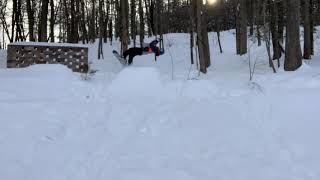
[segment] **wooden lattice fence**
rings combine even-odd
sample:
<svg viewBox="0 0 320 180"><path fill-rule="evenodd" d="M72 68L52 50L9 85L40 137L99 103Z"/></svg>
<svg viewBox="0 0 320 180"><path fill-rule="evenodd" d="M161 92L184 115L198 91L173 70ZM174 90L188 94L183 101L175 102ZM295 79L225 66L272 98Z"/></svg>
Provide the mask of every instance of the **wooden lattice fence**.
<svg viewBox="0 0 320 180"><path fill-rule="evenodd" d="M7 55L7 68L21 68L29 66L35 64L62 64L73 70L75 72L79 72L84 73L88 72L88 47L84 45L69 44L49 43L29 43L20 42L16 43L8 44Z"/></svg>

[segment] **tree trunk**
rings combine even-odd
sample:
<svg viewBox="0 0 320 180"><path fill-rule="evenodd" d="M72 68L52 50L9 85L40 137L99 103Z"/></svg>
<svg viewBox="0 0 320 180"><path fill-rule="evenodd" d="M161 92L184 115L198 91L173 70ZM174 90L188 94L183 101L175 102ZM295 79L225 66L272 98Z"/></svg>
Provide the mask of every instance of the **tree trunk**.
<svg viewBox="0 0 320 180"><path fill-rule="evenodd" d="M195 25L195 15L194 17L195 12L194 11L196 6L193 4L196 3L192 0L190 0L190 50L191 64L194 64L194 49L195 43L194 39Z"/></svg>
<svg viewBox="0 0 320 180"><path fill-rule="evenodd" d="M240 7L237 19L237 42L236 40L237 46L237 54L242 55L246 54L247 52L247 15L246 0L240 0Z"/></svg>
<svg viewBox="0 0 320 180"><path fill-rule="evenodd" d="M40 42L47 42L47 24L48 16L47 18L48 12L48 8L49 0L42 0L41 14L39 23L38 38Z"/></svg>
<svg viewBox="0 0 320 180"><path fill-rule="evenodd" d="M12 17L11 26L12 24L11 31L11 38L9 39L11 43L12 42L14 41L14 31L15 33L14 29L15 31L16 20L17 4L17 0L13 0L12 5L13 8L12 9L13 14L12 12Z"/></svg>
<svg viewBox="0 0 320 180"><path fill-rule="evenodd" d="M206 9L204 8L202 8L203 12L202 10L202 14L201 21L202 21L201 26L202 40L204 47L203 45L204 51L203 49L204 53L204 57L206 69L207 68L211 66L210 55L209 40L208 36L206 16L207 16Z"/></svg>
<svg viewBox="0 0 320 180"><path fill-rule="evenodd" d="M311 46L311 55L314 55L314 20L316 19L315 16L315 11L314 11L315 9L313 8L315 4L314 1L315 0L310 0L310 36L311 44L310 42ZM319 6L318 8L320 8Z"/></svg>
<svg viewBox="0 0 320 180"><path fill-rule="evenodd" d="M34 13L33 4L31 4L31 0L26 0L27 10L28 21L29 33L29 41L35 41L34 32Z"/></svg>
<svg viewBox="0 0 320 180"><path fill-rule="evenodd" d="M93 44L95 42L96 34L96 26L95 19L96 15L95 8L95 4L96 0L92 0L92 10L91 14L90 27L89 26L90 30L90 39Z"/></svg>
<svg viewBox="0 0 320 180"><path fill-rule="evenodd" d="M272 38L273 50L273 60L277 59L279 60L281 56L281 52L278 35L278 10L276 2L269 1L270 5L270 11L271 21L270 26Z"/></svg>
<svg viewBox="0 0 320 180"><path fill-rule="evenodd" d="M304 51L303 58L306 59L311 59L311 26L310 17L311 19L310 10L310 0L305 0L304 3L303 10L304 16L303 14L304 20Z"/></svg>
<svg viewBox="0 0 320 180"><path fill-rule="evenodd" d="M278 15L278 37L280 45L282 45L284 40L284 31L285 23L284 18L285 14L284 7L284 3L283 1L279 1L278 3L277 1Z"/></svg>
<svg viewBox="0 0 320 180"><path fill-rule="evenodd" d="M109 25L109 35L110 41L110 45L112 45L113 39L113 28L112 30L113 26L112 20L110 20Z"/></svg>
<svg viewBox="0 0 320 180"><path fill-rule="evenodd" d="M104 32L103 27L104 27L103 25L104 21L103 16L104 18L103 8L104 4L103 6L103 0L99 0L99 38L98 53L98 59L101 59L101 56L103 59L103 30Z"/></svg>
<svg viewBox="0 0 320 180"><path fill-rule="evenodd" d="M108 24L110 17L110 7L111 5L109 1L106 2L106 7L107 11L104 20L103 27L104 25L103 29L104 27L103 31L103 35L104 43L107 43L108 29Z"/></svg>
<svg viewBox="0 0 320 180"><path fill-rule="evenodd" d="M125 3L125 17L127 29L126 34L127 32L128 41L128 45L131 43L130 38L129 29L130 23L129 19L130 21L129 16L129 11L130 13L129 5L129 0L126 0Z"/></svg>
<svg viewBox="0 0 320 180"><path fill-rule="evenodd" d="M287 71L293 71L299 68L302 64L302 55L300 41L300 31L299 27L300 23L300 14L299 10L300 0L285 0L287 9L287 18L286 23L287 21L286 30L286 39L285 56L284 69Z"/></svg>
<svg viewBox="0 0 320 180"><path fill-rule="evenodd" d="M16 41L24 41L23 30L24 29L23 26L23 19L21 11L22 4L21 0L18 0L17 3L17 11L13 13L16 13L16 37Z"/></svg>
<svg viewBox="0 0 320 180"><path fill-rule="evenodd" d="M80 21L81 16L80 11L80 0L75 0L75 26L74 24L75 36L74 34L75 38L75 43L79 43L80 39L79 31Z"/></svg>
<svg viewBox="0 0 320 180"><path fill-rule="evenodd" d="M202 41L203 38L202 37L201 29L202 25L202 19L201 14L202 2L203 4L202 0L194 0L197 2L195 3L196 9L195 13L196 15L196 25L197 39L197 43L199 55L200 71L204 73L206 73L207 72L206 65L204 58L204 49L203 47L204 45Z"/></svg>
<svg viewBox="0 0 320 180"><path fill-rule="evenodd" d="M140 41L140 46L142 47L144 42L145 28L144 15L142 3L142 0L139 0L139 13L140 25L139 29Z"/></svg>
<svg viewBox="0 0 320 180"><path fill-rule="evenodd" d="M116 17L115 20L114 25L115 27L114 26L115 30L115 38L121 37L121 9L119 0L115 0Z"/></svg>
<svg viewBox="0 0 320 180"><path fill-rule="evenodd" d="M137 35L136 30L136 6L135 2L136 4L135 0L131 0L130 4L131 10L131 16L130 20L131 24L131 39L133 40L134 46L135 48L136 46L136 33Z"/></svg>
<svg viewBox="0 0 320 180"><path fill-rule="evenodd" d="M269 26L266 20L266 16L267 12L266 12L268 0L263 0L262 3L262 14L261 12L263 19L263 25L264 23L263 30L263 37L266 47L269 63L269 65L273 70L274 73L276 73L276 70L272 60L271 53L271 47L270 34L271 36L270 29L270 24Z"/></svg>
<svg viewBox="0 0 320 180"><path fill-rule="evenodd" d="M156 22L157 24L156 19L156 14L155 7L155 3L154 1L156 0L150 0L150 6L149 8L150 22L153 35L157 35Z"/></svg>
<svg viewBox="0 0 320 180"><path fill-rule="evenodd" d="M77 43L76 34L77 33L76 30L76 22L75 17L76 19L75 8L75 0L71 0L70 3L71 1L71 16L70 29L71 35L70 33L71 38L70 36L70 42L73 43Z"/></svg>
<svg viewBox="0 0 320 180"><path fill-rule="evenodd" d="M207 71L207 67L211 66L210 65L210 56L209 52L208 35L206 31L206 23L204 23L204 20L202 15L204 14L203 8L203 4L202 0L194 0L196 1L195 5L196 23L197 41L199 56L200 67L200 71L203 73L206 73Z"/></svg>
<svg viewBox="0 0 320 180"><path fill-rule="evenodd" d="M255 16L254 18L255 14L255 0L250 0L252 1L248 1L246 2L250 5L248 6L249 8L248 10L249 14L248 12L250 27L250 33L249 31L250 36L253 36L254 34L254 25L255 21L254 23Z"/></svg>
<svg viewBox="0 0 320 180"><path fill-rule="evenodd" d="M258 46L261 46L262 42L261 41L261 30L260 32L261 28L261 14L260 10L261 8L261 4L260 0L255 0L255 4L254 2L255 7L253 7L257 10L254 12L258 12L256 14L255 20L257 31L256 29L257 33Z"/></svg>
<svg viewBox="0 0 320 180"><path fill-rule="evenodd" d="M4 25L3 23L2 30L2 44L3 42L2 46L4 50L5 48L5 30Z"/></svg>
<svg viewBox="0 0 320 180"><path fill-rule="evenodd" d="M147 24L148 30L147 28L148 32L148 36L151 37L152 35L152 25L151 20L152 22L151 17L150 8L148 4L148 0L144 0L146 9L146 14Z"/></svg>
<svg viewBox="0 0 320 180"><path fill-rule="evenodd" d="M121 54L126 50L128 49L129 40L128 33L128 26L126 17L128 16L126 14L127 10L127 6L128 0L120 0L121 16Z"/></svg>
<svg viewBox="0 0 320 180"><path fill-rule="evenodd" d="M50 38L51 42L54 42L55 41L54 32L55 19L54 4L54 0L50 0L50 9L51 7L50 13L51 11L50 20Z"/></svg>
<svg viewBox="0 0 320 180"><path fill-rule="evenodd" d="M69 15L69 11L68 7L69 3L67 3L67 0L63 0L64 5L63 9L64 7L64 13L65 13L63 17L64 17L63 34L63 41L64 43L66 39L67 41L68 42L72 42L71 30L70 21ZM68 37L65 37L66 36Z"/></svg>
<svg viewBox="0 0 320 180"><path fill-rule="evenodd" d="M217 31L217 36L219 48L221 55L223 53L223 49L222 48L220 35L220 31L221 30Z"/></svg>
<svg viewBox="0 0 320 180"><path fill-rule="evenodd" d="M224 4L223 4L222 0L218 0L216 3L217 7L216 10L217 14L215 19L216 23L217 38L219 47L220 53L223 53L220 37L221 26L222 22L222 17L221 17L223 14L224 9L223 8ZM254 20L252 20L252 28L254 25ZM254 19L253 16L252 18Z"/></svg>
<svg viewBox="0 0 320 180"><path fill-rule="evenodd" d="M80 16L82 16L81 20L82 18L81 22L82 20L81 24L82 34L82 38L83 44L87 43L88 41L88 35L86 25L85 10L85 5L84 0L81 0L81 11L82 15Z"/></svg>

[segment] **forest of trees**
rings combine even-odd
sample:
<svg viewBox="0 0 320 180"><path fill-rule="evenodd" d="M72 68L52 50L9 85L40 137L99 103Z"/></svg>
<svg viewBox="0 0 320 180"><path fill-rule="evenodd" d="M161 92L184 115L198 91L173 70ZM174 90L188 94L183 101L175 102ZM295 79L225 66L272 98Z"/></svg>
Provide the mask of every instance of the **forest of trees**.
<svg viewBox="0 0 320 180"><path fill-rule="evenodd" d="M120 40L122 50L127 49L129 45L138 46L143 43L146 36L161 36L162 34L179 32L190 33L191 49L194 45L198 48L201 72L206 72L206 68L210 66L208 31L215 31L219 37L220 31L232 29L236 29L236 53L240 55L246 54L248 50L248 37L255 38L259 45L265 46L269 56L270 67L275 71L272 60L276 60L285 55L284 69L290 71L297 69L302 63L302 58L310 59L313 54L314 34L314 27L320 24L320 0L217 0L212 4L199 0L0 0L0 29L2 36L0 40L0 48L6 48L5 39L10 42L21 41L84 43L92 43L99 40L99 59L102 54L103 43L112 43L115 38ZM304 40L303 47L300 46L300 34ZM301 35L299 27L304 29Z"/></svg>

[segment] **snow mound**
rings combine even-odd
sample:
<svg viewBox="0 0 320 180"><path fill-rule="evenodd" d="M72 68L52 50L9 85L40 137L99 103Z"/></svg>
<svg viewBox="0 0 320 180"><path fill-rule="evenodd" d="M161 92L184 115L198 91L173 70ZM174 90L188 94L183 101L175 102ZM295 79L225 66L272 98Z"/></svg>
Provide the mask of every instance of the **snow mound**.
<svg viewBox="0 0 320 180"><path fill-rule="evenodd" d="M197 81L191 81L186 83L182 95L186 97L199 100L204 99L208 99L208 97L210 97L215 96L220 94L219 90L220 89L213 84L212 84L207 80L201 80ZM196 92L198 93L195 93Z"/></svg>
<svg viewBox="0 0 320 180"><path fill-rule="evenodd" d="M157 69L148 67L136 68L130 67L121 71L116 78L112 82L109 88L109 93L111 93L111 95L124 97L141 96L148 97L152 97L156 94L160 93L163 88L163 86L161 82L159 73Z"/></svg>
<svg viewBox="0 0 320 180"><path fill-rule="evenodd" d="M11 77L18 78L16 77L29 78L43 79L47 79L61 81L68 81L75 80L77 77L69 68L63 65L59 64L36 64L38 65L34 65L24 68L17 68L7 69L1 73L4 73L9 75L13 75L9 77Z"/></svg>
<svg viewBox="0 0 320 180"><path fill-rule="evenodd" d="M69 69L65 66L58 64L51 64L49 65L36 65L30 66L26 68L20 68L4 69L0 70L0 80L3 86L0 87L0 100L27 100L34 101L32 100L51 99L63 99L73 94L76 89L73 84L80 82L79 76L75 74Z"/></svg>
<svg viewBox="0 0 320 180"><path fill-rule="evenodd" d="M26 68L20 70L26 71L31 74L41 74L46 76L63 77L70 76L71 73L72 75L72 71L70 69L63 65L59 64L36 64L38 65L33 65Z"/></svg>

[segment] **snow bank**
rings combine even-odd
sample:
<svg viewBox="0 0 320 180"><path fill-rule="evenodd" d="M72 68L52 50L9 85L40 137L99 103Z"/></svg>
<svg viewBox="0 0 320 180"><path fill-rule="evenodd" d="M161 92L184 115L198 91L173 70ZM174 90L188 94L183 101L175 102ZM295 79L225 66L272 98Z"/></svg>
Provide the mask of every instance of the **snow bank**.
<svg viewBox="0 0 320 180"><path fill-rule="evenodd" d="M1 70L1 73L6 74L9 76L6 78L13 78L18 77L27 78L31 81L35 79L32 78L46 80L67 81L71 81L75 79L75 73L74 73L69 69L65 66L60 64L39 64L37 65L32 65L25 68L11 68L3 70Z"/></svg>
<svg viewBox="0 0 320 180"><path fill-rule="evenodd" d="M110 86L109 91L110 92L112 96L127 98L128 97L140 97L149 98L159 96L163 90L163 86L160 79L160 75L157 69L148 67L143 68L139 68L129 67L121 71L117 76L112 82Z"/></svg>
<svg viewBox="0 0 320 180"><path fill-rule="evenodd" d="M71 94L74 88L76 88L71 85L79 81L79 75L77 75L65 66L57 64L52 64L48 65L36 65L30 66L26 68L10 69L0 69L0 80L2 84L0 88L0 99L2 100L19 101L23 100L27 101L29 100L31 101L45 99L55 99L62 100Z"/></svg>

